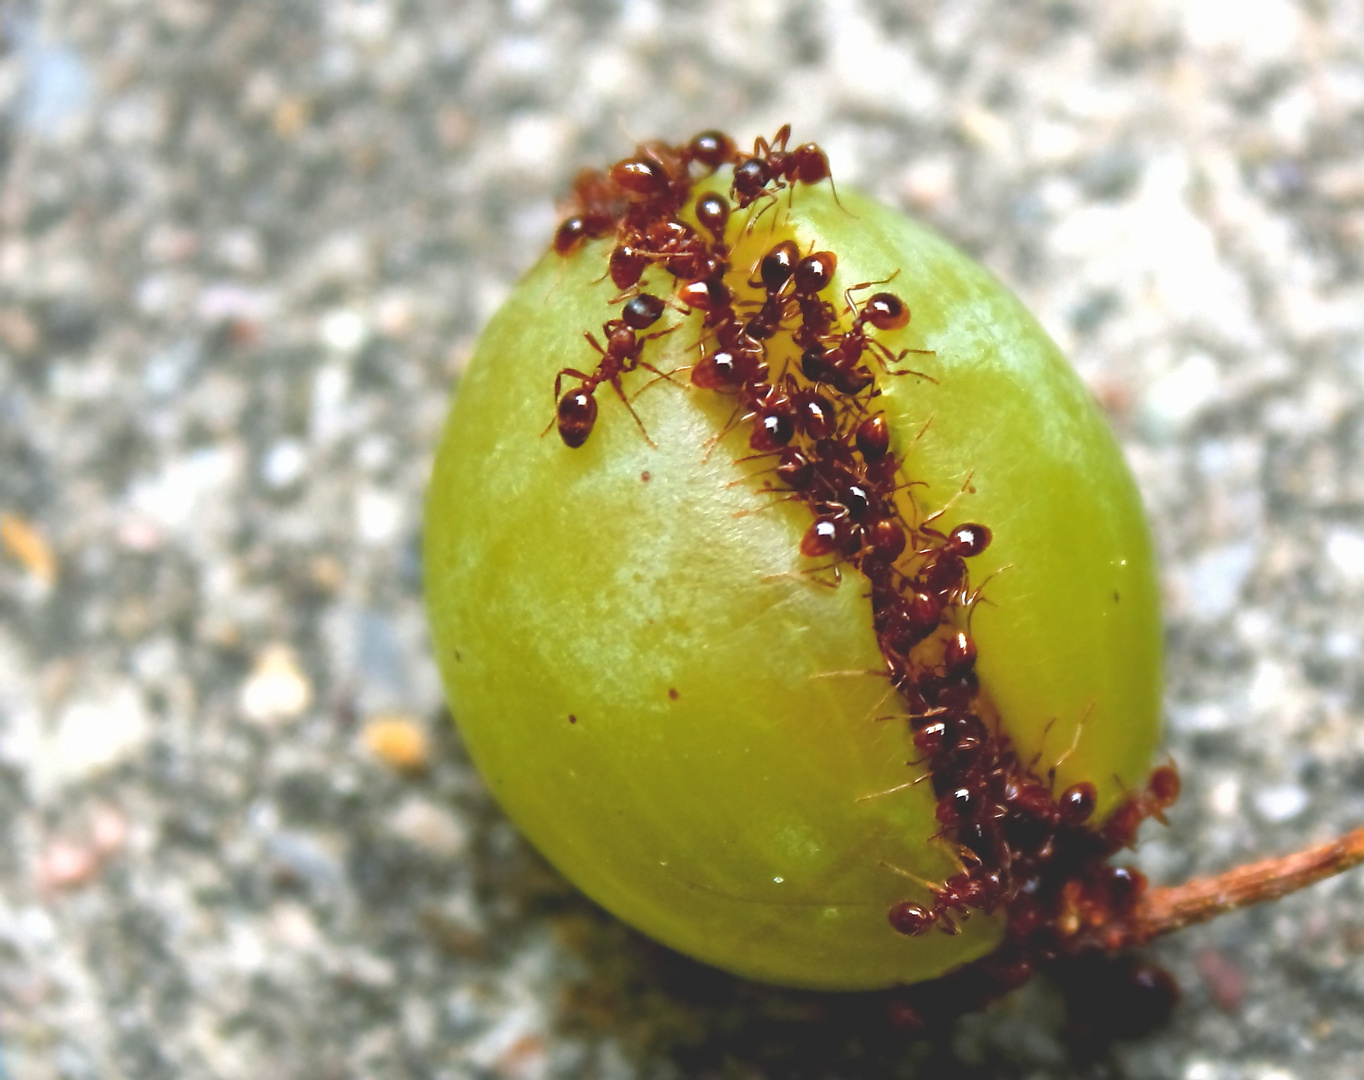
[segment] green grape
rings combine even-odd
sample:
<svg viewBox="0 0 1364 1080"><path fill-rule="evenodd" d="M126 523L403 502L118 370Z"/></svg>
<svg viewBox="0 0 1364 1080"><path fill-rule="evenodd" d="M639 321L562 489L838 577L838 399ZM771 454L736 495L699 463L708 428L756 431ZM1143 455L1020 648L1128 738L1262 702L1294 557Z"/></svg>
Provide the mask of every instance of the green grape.
<svg viewBox="0 0 1364 1080"><path fill-rule="evenodd" d="M424 571L434 646L454 716L475 762L508 814L544 855L597 902L672 948L746 977L798 987L863 990L931 979L993 952L1006 934L1003 910L973 912L956 933L897 934L886 915L900 901L924 902L962 863L935 814L936 799L878 645L866 581L844 566L838 578L799 551L811 511L771 481L774 458L754 454L732 397L694 387L688 372L706 347L699 316L669 309L640 355L666 379L640 367L622 378L638 423L607 381L596 388L599 415L584 445L572 450L554 433L556 376L565 367L589 373L602 358L583 338L619 314L606 268L611 242L596 239L563 256L551 251L524 278L486 329L459 387L428 492ZM764 254L783 238L839 257L831 297L848 327L844 290L868 282L902 298L913 313L906 327L876 335L892 354L914 348L887 373L872 365L906 487L899 496L937 530L984 522L994 539L969 565L975 600L953 616L975 639L981 707L1024 764L1057 793L1083 781L1094 785L1096 827L1145 782L1159 734L1160 628L1151 543L1134 483L1095 403L1041 327L997 280L926 228L854 193L805 184L730 220L728 288L751 308L763 295L750 281ZM656 266L642 280L648 292L667 298L676 284ZM774 339L770 366L797 363L798 347ZM719 177L697 190L727 190Z"/></svg>

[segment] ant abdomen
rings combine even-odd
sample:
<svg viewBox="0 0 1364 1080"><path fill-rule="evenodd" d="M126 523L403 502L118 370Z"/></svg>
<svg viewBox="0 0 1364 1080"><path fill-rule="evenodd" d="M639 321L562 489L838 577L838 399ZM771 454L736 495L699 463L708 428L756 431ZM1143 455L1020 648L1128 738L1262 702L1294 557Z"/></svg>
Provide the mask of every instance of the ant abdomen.
<svg viewBox="0 0 1364 1080"><path fill-rule="evenodd" d="M830 555L838 551L844 544L846 537L846 523L834 517L818 518L809 528L800 542L800 553L808 557L818 558Z"/></svg>
<svg viewBox="0 0 1364 1080"><path fill-rule="evenodd" d="M837 257L832 251L817 251L802 259L795 267L791 275L795 294L810 296L823 291L831 285L837 262Z"/></svg>
<svg viewBox="0 0 1364 1080"><path fill-rule="evenodd" d="M834 404L815 391L799 391L795 399L795 407L799 425L804 434L818 442L827 439L835 432L837 425L837 418Z"/></svg>
<svg viewBox="0 0 1364 1080"><path fill-rule="evenodd" d="M859 321L868 322L877 329L885 331L900 329L908 324L910 317L909 308L896 296L889 293L878 293L866 299L858 316Z"/></svg>
<svg viewBox="0 0 1364 1080"><path fill-rule="evenodd" d="M662 315L666 306L661 298L646 293L642 293L631 298L622 309L621 318L625 325L634 331L643 330L654 324Z"/></svg>
<svg viewBox="0 0 1364 1080"><path fill-rule="evenodd" d="M754 421L750 442L752 448L761 452L767 452L779 450L790 442L795 433L795 426L787 414L779 410L760 414Z"/></svg>
<svg viewBox="0 0 1364 1080"><path fill-rule="evenodd" d="M611 181L623 190L629 198L638 200L656 197L667 190L671 182L665 169L657 162L643 157L623 160L612 166L608 175Z"/></svg>
<svg viewBox="0 0 1364 1080"><path fill-rule="evenodd" d="M730 215L730 205L724 197L715 193L707 193L698 199L695 206L695 212L698 222L719 242L723 240Z"/></svg>
<svg viewBox="0 0 1364 1080"><path fill-rule="evenodd" d="M736 148L732 140L725 133L713 130L708 130L697 135L689 142L686 153L687 160L699 162L713 171L735 160Z"/></svg>
<svg viewBox="0 0 1364 1080"><path fill-rule="evenodd" d="M966 523L955 528L949 536L943 549L950 555L959 558L970 558L981 554L989 545L993 535L987 526L974 523Z"/></svg>
<svg viewBox="0 0 1364 1080"><path fill-rule="evenodd" d="M882 459L888 453L890 442L888 425L884 414L878 413L867 418L859 424L855 434L856 444L865 461L873 463Z"/></svg>
<svg viewBox="0 0 1364 1080"><path fill-rule="evenodd" d="M910 902L902 902L889 909L888 918L891 926L898 932L907 936L919 936L931 929L936 920L934 913L921 905Z"/></svg>
<svg viewBox="0 0 1364 1080"><path fill-rule="evenodd" d="M766 253L760 263L759 270L759 279L763 288L771 295L780 292L790 280L796 266L800 259L798 246L791 240L785 240L780 242Z"/></svg>
<svg viewBox="0 0 1364 1080"><path fill-rule="evenodd" d="M608 272L614 285L621 290L627 290L637 285L650 263L649 255L644 251L627 244L620 244L613 249L608 262Z"/></svg>
<svg viewBox="0 0 1364 1080"><path fill-rule="evenodd" d="M585 390L579 389L566 393L560 400L557 407L557 429L562 440L569 448L577 448L583 445L593 430L598 414L598 407L593 395Z"/></svg>

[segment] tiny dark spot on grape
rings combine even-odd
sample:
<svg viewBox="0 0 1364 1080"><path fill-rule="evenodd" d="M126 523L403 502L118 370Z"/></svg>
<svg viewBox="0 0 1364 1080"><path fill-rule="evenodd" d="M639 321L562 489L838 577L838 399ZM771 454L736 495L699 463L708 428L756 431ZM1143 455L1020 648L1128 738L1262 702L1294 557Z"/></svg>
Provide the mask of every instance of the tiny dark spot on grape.
<svg viewBox="0 0 1364 1080"><path fill-rule="evenodd" d="M454 658L456 662L462 662L462 656L459 650L454 650Z"/></svg>
<svg viewBox="0 0 1364 1080"><path fill-rule="evenodd" d="M575 714L569 714L568 720L570 724L577 724L577 718Z"/></svg>
<svg viewBox="0 0 1364 1080"><path fill-rule="evenodd" d="M651 473L647 470L641 472L640 477L641 481L646 483L650 481L651 477Z"/></svg>
<svg viewBox="0 0 1364 1080"><path fill-rule="evenodd" d="M1115 590L1112 595L1113 595L1113 600L1115 603L1120 602L1120 593Z"/></svg>
<svg viewBox="0 0 1364 1080"><path fill-rule="evenodd" d="M680 695L676 688L669 688L668 693L669 698L674 701L678 699Z"/></svg>

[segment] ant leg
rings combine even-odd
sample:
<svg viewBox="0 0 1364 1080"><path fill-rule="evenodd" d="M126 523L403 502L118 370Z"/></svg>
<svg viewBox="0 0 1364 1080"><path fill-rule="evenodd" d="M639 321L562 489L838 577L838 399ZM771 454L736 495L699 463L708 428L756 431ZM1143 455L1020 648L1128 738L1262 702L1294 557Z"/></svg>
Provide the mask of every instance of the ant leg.
<svg viewBox="0 0 1364 1080"><path fill-rule="evenodd" d="M778 200L775 192L786 186L783 182L778 181L778 186L769 191L766 186L754 202L761 201L763 206L755 212L750 211L750 217L745 229L745 234L751 234L759 219L770 209L776 207ZM778 223L774 216L773 225L774 232Z"/></svg>
<svg viewBox="0 0 1364 1080"><path fill-rule="evenodd" d="M809 676L810 681L829 678L858 677L870 676L877 678L887 678L887 672L881 669L848 669L816 673ZM778 575L771 575L775 578L794 576L786 573Z"/></svg>
<svg viewBox="0 0 1364 1080"><path fill-rule="evenodd" d="M911 881L921 886L936 896L943 891L945 883L934 883L886 861L880 860L878 865L896 875Z"/></svg>
<svg viewBox="0 0 1364 1080"><path fill-rule="evenodd" d="M998 606L987 597L981 595L987 584L1010 566L1000 568L989 575L976 587L966 594L963 603L967 610L967 632L971 631L971 621L976 605L982 602L994 606Z"/></svg>
<svg viewBox="0 0 1364 1080"><path fill-rule="evenodd" d="M1047 740L1058 718L1054 715L1048 721L1044 729L1042 737L1038 749L1035 753L1027 766L1026 770L1029 775L1035 775L1034 770L1044 754Z"/></svg>
<svg viewBox="0 0 1364 1080"><path fill-rule="evenodd" d="M609 380L617 395L630 413L640 430L645 440L651 448L658 449L657 445L649 435L646 428L633 407L620 382L619 373Z"/></svg>
<svg viewBox="0 0 1364 1080"><path fill-rule="evenodd" d="M1084 726L1094 707L1095 702L1091 701L1077 722L1070 746L1060 756L1049 769L1047 776L1048 786L1054 798L1054 792L1056 773L1064 763L1077 749Z"/></svg>
<svg viewBox="0 0 1364 1080"><path fill-rule="evenodd" d="M759 495L770 493L779 497L767 504L760 506L747 508L734 512L733 517L737 519L765 512L785 501L800 501L800 494L795 492L788 492L767 486L758 490ZM747 482L751 477L746 476L730 482L729 486L734 486Z"/></svg>
<svg viewBox="0 0 1364 1080"><path fill-rule="evenodd" d="M665 328L636 338L642 348L642 343L660 338L668 335L680 328L681 323L679 322Z"/></svg>
<svg viewBox="0 0 1364 1080"><path fill-rule="evenodd" d="M893 367L901 362L909 354L936 356L936 350L908 348L902 350L893 356L884 344L874 339L868 339L868 344L886 374L894 377L911 375L935 385L939 383L938 379L924 372L914 369Z"/></svg>
<svg viewBox="0 0 1364 1080"><path fill-rule="evenodd" d="M831 190L836 204L843 212L856 219L858 216L849 211L842 203L838 195L836 187L833 178L831 171L827 178L830 184Z"/></svg>
<svg viewBox="0 0 1364 1080"><path fill-rule="evenodd" d="M903 718L894 716L873 718L873 714L879 710L889 698L897 692L895 685L891 683L885 692L872 707L864 717L864 719L872 718L875 719L896 719ZM921 763L915 762L910 764L919 764ZM924 777L919 778L921 781Z"/></svg>
<svg viewBox="0 0 1364 1080"><path fill-rule="evenodd" d="M877 285L889 284L901 272L898 268L885 278L861 283L843 290L847 309L846 314L857 315L856 305L852 301L851 294Z"/></svg>
<svg viewBox="0 0 1364 1080"><path fill-rule="evenodd" d="M595 376L586 374L576 369L566 368L561 370L556 376L554 387L554 397L556 405L561 396L563 376L568 375L580 379L585 387L589 387L586 392L593 393L596 385Z"/></svg>
<svg viewBox="0 0 1364 1080"><path fill-rule="evenodd" d="M904 348L889 361L897 364L906 356L912 354L930 356L937 356L936 349ZM908 369L901 373L913 374L937 385L938 380L916 370ZM889 356L889 350L886 351Z"/></svg>
<svg viewBox="0 0 1364 1080"><path fill-rule="evenodd" d="M893 794L912 788L922 781L925 777L921 776L913 780L904 782L891 788L865 795L859 796L854 800L857 802L863 802Z"/></svg>
<svg viewBox="0 0 1364 1080"><path fill-rule="evenodd" d="M828 564L804 568L795 572L788 571L764 576L761 581L773 581L785 578L793 578L834 590L841 586L842 577L839 561L835 561ZM830 581L815 576L832 569L834 580ZM832 675L861 674L865 672L834 672L825 674ZM824 676L816 675L811 678L818 678ZM883 671L874 674L884 675Z"/></svg>
<svg viewBox="0 0 1364 1080"><path fill-rule="evenodd" d="M632 397L636 401L644 391L661 381L667 381L675 385L680 385L671 377L682 371L690 370L691 365L673 369L668 372L663 372L647 362L640 361L637 366L653 373L655 377L639 388ZM634 366L628 370L635 370Z"/></svg>
<svg viewBox="0 0 1364 1080"><path fill-rule="evenodd" d="M832 589L836 589L841 586L842 578L840 559L836 558L833 562L822 566L811 567L800 571L801 574L808 575L808 580L818 585ZM815 575L817 575L832 569L833 580L829 581Z"/></svg>
<svg viewBox="0 0 1364 1080"><path fill-rule="evenodd" d="M974 470L970 470L956 493L938 510L924 519L919 527L921 531L937 537L945 542L947 537L940 532L926 527L932 522L940 518L949 511L956 501L969 491L974 474Z"/></svg>
<svg viewBox="0 0 1364 1080"><path fill-rule="evenodd" d="M726 423L718 433L706 441L706 453L703 459L703 464L709 461L711 455L724 437L737 427L743 420L740 415L743 411L743 404L737 404Z"/></svg>

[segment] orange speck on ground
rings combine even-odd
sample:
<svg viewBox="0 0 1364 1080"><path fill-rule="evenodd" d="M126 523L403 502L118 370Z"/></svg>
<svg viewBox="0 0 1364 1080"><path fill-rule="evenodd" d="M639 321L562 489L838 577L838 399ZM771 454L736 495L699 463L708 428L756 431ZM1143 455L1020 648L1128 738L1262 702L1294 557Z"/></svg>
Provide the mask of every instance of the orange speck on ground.
<svg viewBox="0 0 1364 1080"><path fill-rule="evenodd" d="M22 564L35 577L48 586L55 581L57 570L56 558L47 542L35 527L23 519L11 514L0 512L0 545Z"/></svg>
<svg viewBox="0 0 1364 1080"><path fill-rule="evenodd" d="M373 719L365 726L363 738L366 748L390 767L402 772L414 773L425 769L429 761L429 748L425 732L421 726L410 718L399 716L387 716Z"/></svg>

